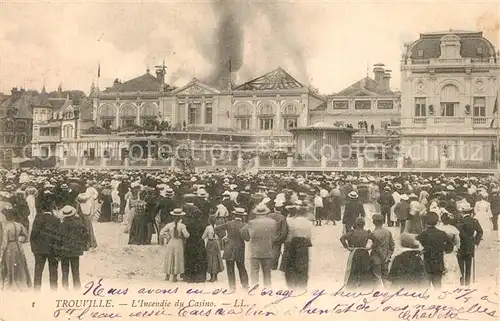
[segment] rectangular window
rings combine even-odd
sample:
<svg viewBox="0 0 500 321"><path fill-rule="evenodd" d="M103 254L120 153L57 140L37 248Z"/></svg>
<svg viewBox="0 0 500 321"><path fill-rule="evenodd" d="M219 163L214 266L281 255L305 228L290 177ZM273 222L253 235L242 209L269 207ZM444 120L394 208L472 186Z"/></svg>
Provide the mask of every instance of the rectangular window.
<svg viewBox="0 0 500 321"><path fill-rule="evenodd" d="M94 160L95 158L95 148L90 148L89 151L89 160Z"/></svg>
<svg viewBox="0 0 500 321"><path fill-rule="evenodd" d="M477 55L482 56L483 54L483 48L481 47L477 47L476 50Z"/></svg>
<svg viewBox="0 0 500 321"><path fill-rule="evenodd" d="M259 126L260 130L272 130L273 128L273 118L262 118L260 119L259 120Z"/></svg>
<svg viewBox="0 0 500 321"><path fill-rule="evenodd" d="M123 122L123 127L130 127L135 125L135 120L133 119L124 119Z"/></svg>
<svg viewBox="0 0 500 321"><path fill-rule="evenodd" d="M424 54L424 51L421 49L419 49L418 52L418 58L423 58Z"/></svg>
<svg viewBox="0 0 500 321"><path fill-rule="evenodd" d="M248 118L237 119L238 124L238 128L242 130L249 130L250 128L250 119Z"/></svg>
<svg viewBox="0 0 500 321"><path fill-rule="evenodd" d="M359 101L355 101L355 109L360 110L367 110L371 109L371 101L367 100L357 100Z"/></svg>
<svg viewBox="0 0 500 321"><path fill-rule="evenodd" d="M188 123L191 124L199 124L200 120L199 113L200 113L201 105L200 103L191 103L190 105L189 103L188 118Z"/></svg>
<svg viewBox="0 0 500 321"><path fill-rule="evenodd" d="M288 129L286 130L297 127L297 118L290 118L285 120L285 129Z"/></svg>
<svg viewBox="0 0 500 321"><path fill-rule="evenodd" d="M415 98L415 117L425 117L426 115L426 98Z"/></svg>
<svg viewBox="0 0 500 321"><path fill-rule="evenodd" d="M40 136L49 136L50 134L50 129L48 128L41 128L40 131Z"/></svg>
<svg viewBox="0 0 500 321"><path fill-rule="evenodd" d="M377 102L377 108L380 109L393 109L393 101L391 100L381 100Z"/></svg>
<svg viewBox="0 0 500 321"><path fill-rule="evenodd" d="M451 117L455 116L455 103L441 103L441 116Z"/></svg>
<svg viewBox="0 0 500 321"><path fill-rule="evenodd" d="M212 103L206 103L205 118L205 124L212 124L212 117L213 119L212 112Z"/></svg>
<svg viewBox="0 0 500 321"><path fill-rule="evenodd" d="M112 128L111 127L113 123L113 120L109 119L104 119L106 120L102 120L102 127L106 129Z"/></svg>
<svg viewBox="0 0 500 321"><path fill-rule="evenodd" d="M340 100L336 101L333 101L333 109L348 109L349 105L347 100Z"/></svg>
<svg viewBox="0 0 500 321"><path fill-rule="evenodd" d="M485 97L474 97L473 106L474 106L473 111L473 116L476 117L485 117L486 115L486 101Z"/></svg>

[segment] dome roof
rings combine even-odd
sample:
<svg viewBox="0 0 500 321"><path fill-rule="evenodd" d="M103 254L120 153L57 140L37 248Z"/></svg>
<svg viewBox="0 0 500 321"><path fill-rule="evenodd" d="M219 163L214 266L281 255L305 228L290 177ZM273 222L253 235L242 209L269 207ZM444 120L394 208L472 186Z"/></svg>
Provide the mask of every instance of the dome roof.
<svg viewBox="0 0 500 321"><path fill-rule="evenodd" d="M451 29L447 31L420 34L420 38L411 44L408 48L405 58L406 59L410 58L414 60L426 60L439 58L441 54L441 41L451 41L455 40L460 41L460 55L464 58L469 58L488 59L491 57L495 57L495 49L491 42L484 37L482 32L455 30Z"/></svg>

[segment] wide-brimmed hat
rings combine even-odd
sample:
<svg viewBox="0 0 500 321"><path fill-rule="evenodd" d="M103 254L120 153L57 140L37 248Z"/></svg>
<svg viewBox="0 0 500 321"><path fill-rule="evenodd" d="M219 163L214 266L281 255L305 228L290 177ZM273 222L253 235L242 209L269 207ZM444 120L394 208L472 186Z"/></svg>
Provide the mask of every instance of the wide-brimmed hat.
<svg viewBox="0 0 500 321"><path fill-rule="evenodd" d="M411 248L416 249L414 248L419 248L419 244L415 237L415 236L405 232L400 235L400 242L402 247L407 248Z"/></svg>
<svg viewBox="0 0 500 321"><path fill-rule="evenodd" d="M69 217L75 215L77 211L76 210L75 208L69 205L65 205L61 210L61 213L63 217Z"/></svg>
<svg viewBox="0 0 500 321"><path fill-rule="evenodd" d="M403 194L400 196L401 200L407 201L408 199L409 201L409 196L407 194Z"/></svg>
<svg viewBox="0 0 500 321"><path fill-rule="evenodd" d="M471 204L467 203L463 203L465 204L463 206L459 206L458 209L460 212L465 213L470 213L474 211L474 208L469 205Z"/></svg>
<svg viewBox="0 0 500 321"><path fill-rule="evenodd" d="M359 195L358 194L356 191L350 191L352 192L348 193L348 197L352 199L357 199Z"/></svg>
<svg viewBox="0 0 500 321"><path fill-rule="evenodd" d="M175 193L173 189L169 187L168 187L164 189L165 195L170 196L174 195Z"/></svg>
<svg viewBox="0 0 500 321"><path fill-rule="evenodd" d="M205 191L207 190L202 189L198 189L197 192L197 196L200 197L207 197L208 195L209 194Z"/></svg>
<svg viewBox="0 0 500 321"><path fill-rule="evenodd" d="M268 207L263 204L260 204L256 206L253 211L255 215L265 215L270 213L270 211Z"/></svg>
<svg viewBox="0 0 500 321"><path fill-rule="evenodd" d="M176 216L182 216L187 214L180 208L177 208L170 212L171 215Z"/></svg>
<svg viewBox="0 0 500 321"><path fill-rule="evenodd" d="M237 215L246 216L247 214L244 208L240 208L238 207L234 209L233 214Z"/></svg>

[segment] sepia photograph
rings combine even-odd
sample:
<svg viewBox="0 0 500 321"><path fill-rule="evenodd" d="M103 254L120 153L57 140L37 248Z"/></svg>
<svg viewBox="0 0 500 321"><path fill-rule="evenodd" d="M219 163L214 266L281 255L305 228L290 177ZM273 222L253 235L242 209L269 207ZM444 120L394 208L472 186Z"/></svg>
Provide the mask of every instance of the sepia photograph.
<svg viewBox="0 0 500 321"><path fill-rule="evenodd" d="M304 318L351 320L495 320L499 319L500 263L500 1L469 1L280 1L224 0L176 1L32 1L0 0L0 321L69 320L179 320L192 318L300 320Z"/></svg>

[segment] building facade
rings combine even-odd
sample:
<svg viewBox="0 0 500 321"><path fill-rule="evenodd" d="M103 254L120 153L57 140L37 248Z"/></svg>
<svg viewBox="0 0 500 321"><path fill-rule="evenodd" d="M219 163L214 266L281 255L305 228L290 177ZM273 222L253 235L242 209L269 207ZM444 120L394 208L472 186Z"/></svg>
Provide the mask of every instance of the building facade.
<svg viewBox="0 0 500 321"><path fill-rule="evenodd" d="M4 98L0 105L0 166L11 167L13 158L23 157L24 153L26 157L30 157L30 149L25 147L30 144L32 136L32 117L31 104L37 101L39 97L37 92L29 91L22 89L13 88L10 96Z"/></svg>
<svg viewBox="0 0 500 321"><path fill-rule="evenodd" d="M494 110L500 84L500 69L499 54L489 40L483 37L482 32L476 32L449 30L450 31L421 34L419 39L405 46L401 62L401 143L405 156L411 158L413 162L436 164L443 160L464 165L471 162L482 162L495 160L495 155L498 124Z"/></svg>
<svg viewBox="0 0 500 321"><path fill-rule="evenodd" d="M70 114L71 104L65 105L61 109L63 119L58 121L54 118L49 120L35 121L37 130L41 126L59 128L60 136L52 135L50 139L59 143L43 147L43 153L37 151L35 155L43 155L48 150L50 154L55 156L66 155L69 159L84 155L90 160L97 160L104 157L118 164L132 151L132 145L145 146L140 152L143 158L157 157L163 141L175 140L180 144L186 144L199 152L214 145L230 148L236 145L242 149L254 150L260 146L266 146L270 148L289 147L293 145L293 136L287 129L309 125L309 111L325 102L325 98L310 88L303 85L281 68L277 69L236 87L231 81L227 88L217 88L204 83L195 78L183 87L175 88L165 83L165 66L156 69L156 76L152 75L148 69L144 75L122 83L117 79L112 86L101 91L94 85L89 98L92 102L92 115L91 120L64 118L76 115ZM33 150L40 150L39 143L49 143L42 139L33 141ZM72 121L65 125L71 135L65 137L62 121ZM45 107L48 116L50 107L46 106L36 106L37 113L41 113ZM153 148L146 151L145 145L153 142Z"/></svg>

